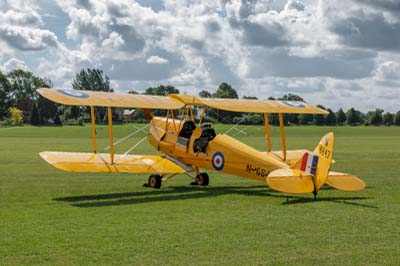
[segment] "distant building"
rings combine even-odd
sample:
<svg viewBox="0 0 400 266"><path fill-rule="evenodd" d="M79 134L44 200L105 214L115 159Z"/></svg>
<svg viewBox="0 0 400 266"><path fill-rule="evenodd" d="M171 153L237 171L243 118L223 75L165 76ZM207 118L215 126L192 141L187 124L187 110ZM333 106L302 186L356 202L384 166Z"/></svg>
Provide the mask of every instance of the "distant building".
<svg viewBox="0 0 400 266"><path fill-rule="evenodd" d="M128 110L130 109L124 109L123 112L123 120L126 122L132 122L134 121L134 117L135 113L136 110L134 109Z"/></svg>

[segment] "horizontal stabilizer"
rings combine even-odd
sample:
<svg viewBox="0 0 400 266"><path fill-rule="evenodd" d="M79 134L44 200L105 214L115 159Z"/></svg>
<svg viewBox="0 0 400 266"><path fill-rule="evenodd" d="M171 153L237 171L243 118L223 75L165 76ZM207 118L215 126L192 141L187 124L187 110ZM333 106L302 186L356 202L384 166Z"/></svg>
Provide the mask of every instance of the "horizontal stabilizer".
<svg viewBox="0 0 400 266"><path fill-rule="evenodd" d="M65 171L78 172L115 172L161 174L168 173L183 173L186 171L175 163L161 156L145 155L127 155L115 154L114 159L114 163L111 163L110 155L107 153L85 153L63 152L41 152L40 156L50 164L57 168Z"/></svg>
<svg viewBox="0 0 400 266"><path fill-rule="evenodd" d="M346 191L353 191L360 190L364 189L366 185L365 182L358 178L354 176L349 174L330 171L327 179L325 184L326 184L336 189Z"/></svg>
<svg viewBox="0 0 400 266"><path fill-rule="evenodd" d="M305 175L298 170L292 169L279 169L271 172L267 178L267 182L270 187L275 190L288 193L296 194L305 193L309 193L314 191L314 187L312 177L308 175Z"/></svg>

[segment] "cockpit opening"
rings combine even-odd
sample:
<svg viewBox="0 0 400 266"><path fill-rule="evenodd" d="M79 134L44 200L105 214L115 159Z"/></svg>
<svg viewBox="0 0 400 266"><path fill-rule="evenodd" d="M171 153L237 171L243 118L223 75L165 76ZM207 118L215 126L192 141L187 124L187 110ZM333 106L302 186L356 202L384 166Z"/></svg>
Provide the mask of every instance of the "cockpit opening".
<svg viewBox="0 0 400 266"><path fill-rule="evenodd" d="M201 136L193 142L193 150L195 153L200 152L206 153L206 148L209 142L215 138L216 134L214 128L210 127L203 127L202 130Z"/></svg>
<svg viewBox="0 0 400 266"><path fill-rule="evenodd" d="M191 136L193 132L196 128L194 121L188 120L183 123L182 128L179 134L179 137L184 137L182 138L190 139Z"/></svg>

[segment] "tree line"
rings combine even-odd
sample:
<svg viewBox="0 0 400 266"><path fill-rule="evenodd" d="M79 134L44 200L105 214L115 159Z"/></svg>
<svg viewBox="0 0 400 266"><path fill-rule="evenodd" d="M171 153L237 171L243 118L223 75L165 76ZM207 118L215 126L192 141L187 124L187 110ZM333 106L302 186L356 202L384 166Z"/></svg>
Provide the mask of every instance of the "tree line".
<svg viewBox="0 0 400 266"><path fill-rule="evenodd" d="M35 125L82 125L90 119L90 111L88 107L58 105L40 96L36 91L39 87L52 87L52 83L49 79L36 76L31 72L20 69L15 69L6 74L0 72L0 125L4 126L23 123ZM285 125L349 125L353 126L362 125L372 125L376 126L383 125L389 126L394 125L400 126L400 110L396 113L385 112L381 108L364 113L354 108L345 111L340 109L336 112L322 105L317 106L328 111L328 115L296 114L284 114ZM82 69L75 77L71 84L73 89L114 92L108 76L99 69ZM210 109L206 109L205 120L215 123L261 125L265 122L263 114L255 113L241 113ZM203 98L225 98L240 99L237 92L229 83L222 82L214 93L203 89L198 95ZM172 86L148 87L142 94L166 96L171 93L181 93L178 89ZM113 108L113 117L115 122L122 122L127 119L122 108ZM305 101L300 96L290 93L276 99L270 96L269 100ZM106 121L106 108L96 107L96 121ZM139 109L134 112L133 121L140 122L147 122L146 118L143 112ZM277 114L269 114L270 124L275 125L279 123ZM166 111L160 110L153 110L154 115L163 115ZM243 96L242 99L258 99L254 96ZM132 90L128 92L137 95L137 91Z"/></svg>

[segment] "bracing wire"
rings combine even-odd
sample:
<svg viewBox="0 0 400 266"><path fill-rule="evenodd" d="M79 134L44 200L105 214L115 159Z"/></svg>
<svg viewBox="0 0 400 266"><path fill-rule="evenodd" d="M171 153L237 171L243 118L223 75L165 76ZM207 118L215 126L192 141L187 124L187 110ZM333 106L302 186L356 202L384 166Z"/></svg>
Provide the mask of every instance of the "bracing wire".
<svg viewBox="0 0 400 266"><path fill-rule="evenodd" d="M118 140L119 141L114 142L113 145L115 146L121 143L127 139L135 135L140 132L144 132L147 133L147 131L145 131L145 127L146 128L150 125L147 125L141 128L137 127L133 125L137 130L129 134L123 138ZM110 146L108 146L103 149L105 150L109 150L110 148Z"/></svg>

